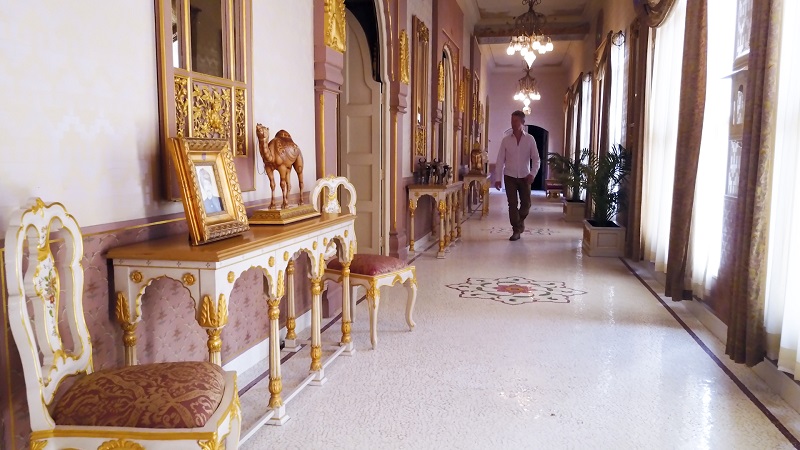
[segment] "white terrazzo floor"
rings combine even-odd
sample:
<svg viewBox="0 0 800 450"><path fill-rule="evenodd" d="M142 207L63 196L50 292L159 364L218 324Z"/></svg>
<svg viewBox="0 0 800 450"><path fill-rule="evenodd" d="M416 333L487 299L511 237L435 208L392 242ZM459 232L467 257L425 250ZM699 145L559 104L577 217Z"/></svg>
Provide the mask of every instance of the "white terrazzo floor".
<svg viewBox="0 0 800 450"><path fill-rule="evenodd" d="M522 240L510 243L504 194L492 191L490 216L481 220L478 212L463 224L463 238L450 249L445 260L437 260L432 247L415 259L419 283L414 332L409 332L404 321L405 291L400 286L384 290L379 315L378 350L370 350L367 305L361 302L353 332L357 354L339 357L326 369L327 383L321 387L309 386L286 406L291 419L282 426L264 426L241 449L391 449L586 448L619 449L661 448L766 449L793 448L793 444L758 406L766 404L784 428L800 436L800 416L766 388L751 370L728 362L722 345L679 304L667 303L701 341L695 339L618 258L588 258L580 252L581 225L563 222L559 203L537 194ZM285 392L307 375L309 358L307 347L283 364L283 384ZM245 421L269 400L266 379L242 396ZM323 333L323 340L336 341L340 331L338 322Z"/></svg>

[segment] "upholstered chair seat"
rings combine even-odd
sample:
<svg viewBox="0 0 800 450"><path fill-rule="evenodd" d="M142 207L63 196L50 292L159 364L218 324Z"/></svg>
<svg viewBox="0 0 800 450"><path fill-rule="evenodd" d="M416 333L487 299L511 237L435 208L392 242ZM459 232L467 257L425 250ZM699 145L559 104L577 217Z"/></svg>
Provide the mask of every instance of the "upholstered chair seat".
<svg viewBox="0 0 800 450"><path fill-rule="evenodd" d="M408 264L403 260L393 257L381 255L361 254L355 254L350 266L350 273L359 275L372 276L386 274L407 268ZM336 258L331 261L327 264L328 269L337 270L342 270L342 263Z"/></svg>
<svg viewBox="0 0 800 450"><path fill-rule="evenodd" d="M222 369L218 366L207 362L176 362L152 364L100 371L84 376L68 389L57 403L52 415L57 425L174 429L195 428L203 427L219 406L225 390L225 382Z"/></svg>

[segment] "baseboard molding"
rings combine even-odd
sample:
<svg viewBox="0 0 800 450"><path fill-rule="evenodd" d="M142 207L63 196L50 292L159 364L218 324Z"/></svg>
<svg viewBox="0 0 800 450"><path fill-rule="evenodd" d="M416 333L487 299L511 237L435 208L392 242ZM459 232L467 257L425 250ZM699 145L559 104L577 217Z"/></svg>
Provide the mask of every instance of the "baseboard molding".
<svg viewBox="0 0 800 450"><path fill-rule="evenodd" d="M229 371L235 371L240 374L248 370L261 361L269 358L269 337L253 346L229 362L223 365L223 369ZM311 310L304 314L296 318L296 332L301 332L311 326ZM281 339L284 339L287 332L285 326L279 331Z"/></svg>
<svg viewBox="0 0 800 450"><path fill-rule="evenodd" d="M414 244L415 248L414 256L420 253L426 249L434 242L432 238L432 232L429 232L418 240L416 240ZM410 247L406 246L406 250L408 251ZM409 256L413 257L410 253Z"/></svg>
<svg viewBox="0 0 800 450"><path fill-rule="evenodd" d="M800 385L792 377L781 371L777 367L773 362L766 359L752 368L753 372L766 383L770 390L778 395L791 407L800 414ZM727 326L704 304L700 301L694 300L683 301L690 313L694 315L711 333L725 345L727 341Z"/></svg>
<svg viewBox="0 0 800 450"><path fill-rule="evenodd" d="M767 359L752 368L755 374L764 381L770 390L781 397L791 407L800 414L800 384L785 373L779 370L775 364ZM694 300L686 300L681 302L691 314L721 342L724 346L727 341L727 325L712 312L702 301ZM653 263L632 263L643 270L663 288L664 273L655 272Z"/></svg>
<svg viewBox="0 0 800 450"><path fill-rule="evenodd" d="M727 339L727 326L702 302L695 300L685 300L684 303L688 310L718 339L723 343L725 343Z"/></svg>
<svg viewBox="0 0 800 450"><path fill-rule="evenodd" d="M775 364L767 359L751 369L767 384L770 389L777 394L791 407L796 411L800 412L800 385L793 379L785 373L779 370Z"/></svg>

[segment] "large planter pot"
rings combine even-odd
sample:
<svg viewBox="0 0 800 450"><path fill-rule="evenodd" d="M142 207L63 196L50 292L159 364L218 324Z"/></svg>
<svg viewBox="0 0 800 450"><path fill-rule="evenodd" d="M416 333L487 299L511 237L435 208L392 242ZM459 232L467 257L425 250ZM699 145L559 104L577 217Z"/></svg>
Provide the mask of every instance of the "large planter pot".
<svg viewBox="0 0 800 450"><path fill-rule="evenodd" d="M572 202L564 200L563 206L564 220L567 222L581 222L585 217L585 202L582 201L578 202Z"/></svg>
<svg viewBox="0 0 800 450"><path fill-rule="evenodd" d="M582 246L584 254L590 256L613 257L619 257L624 256L625 244L625 228L620 226L609 226L599 227L592 224L593 221L584 220L583 242Z"/></svg>

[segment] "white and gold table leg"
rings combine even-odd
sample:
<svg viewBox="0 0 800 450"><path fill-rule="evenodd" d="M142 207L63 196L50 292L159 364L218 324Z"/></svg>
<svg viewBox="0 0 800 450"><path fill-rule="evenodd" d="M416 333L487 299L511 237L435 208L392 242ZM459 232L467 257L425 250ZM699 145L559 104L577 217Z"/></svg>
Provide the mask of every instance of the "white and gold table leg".
<svg viewBox="0 0 800 450"><path fill-rule="evenodd" d="M409 211L410 215L409 224L409 253L414 255L415 251L414 244L415 246L414 236L415 238L414 229L415 215L416 205L413 200L409 200Z"/></svg>
<svg viewBox="0 0 800 450"><path fill-rule="evenodd" d="M286 413L285 407L281 395L282 390L281 369L280 333L279 326L280 308L279 310L280 298L267 298L270 327L269 352L269 378L270 376L269 389L270 393L269 406L275 413L268 423L271 425L282 425L287 421L289 417Z"/></svg>
<svg viewBox="0 0 800 450"><path fill-rule="evenodd" d="M441 201L440 199L438 204L439 222L439 250L437 254L437 258L442 259L445 257L445 249L446 245L445 240L445 219L447 207L446 202L443 198Z"/></svg>
<svg viewBox="0 0 800 450"><path fill-rule="evenodd" d="M221 348L222 344L221 335L222 328L228 323L228 303L224 294L220 294L216 303L210 295L203 295L201 302L199 306L198 321L199 325L205 329L208 336L207 344L209 353L209 362L216 364L221 366Z"/></svg>
<svg viewBox="0 0 800 450"><path fill-rule="evenodd" d="M451 235L452 225L451 216L452 204L450 195L445 193L445 239L445 247L449 246L451 242Z"/></svg>
<svg viewBox="0 0 800 450"><path fill-rule="evenodd" d="M341 283L342 287L342 324L341 326L342 336L340 344L345 347L344 354L351 355L355 353L355 351L351 335L351 306L350 266L350 262L343 263Z"/></svg>
<svg viewBox="0 0 800 450"><path fill-rule="evenodd" d="M489 207L489 189L490 187L488 182L482 186L482 192L483 200L482 198L483 205L483 209L481 217L482 219L488 215Z"/></svg>
<svg viewBox="0 0 800 450"><path fill-rule="evenodd" d="M455 193L458 199L458 203L459 207L457 208L456 225L456 237L460 239L462 235L462 231L461 224L464 216L463 209L460 205L465 202L466 198L463 190Z"/></svg>
<svg viewBox="0 0 800 450"><path fill-rule="evenodd" d="M456 238L456 222L457 200L456 191L449 193L450 203L449 213L450 221L450 238L449 243L453 243Z"/></svg>
<svg viewBox="0 0 800 450"><path fill-rule="evenodd" d="M133 366L138 364L136 350L137 337L136 339L137 318L132 312L130 305L126 296L123 292L116 292L117 297L115 309L116 320L123 330L123 341L126 366Z"/></svg>
<svg viewBox="0 0 800 450"><path fill-rule="evenodd" d="M301 348L297 341L296 328L296 316L295 293L294 275L295 271L295 264L294 260L290 260L287 265L286 272L286 288L288 305L287 320L286 326L287 330L285 342L284 350L290 352L298 352Z"/></svg>
<svg viewBox="0 0 800 450"><path fill-rule="evenodd" d="M314 377L311 382L311 384L319 386L323 384L327 381L322 364L321 329L321 296L322 290L321 285L322 281L320 277L311 278L312 307L311 330L311 347L310 351L311 357L310 372L314 373Z"/></svg>

